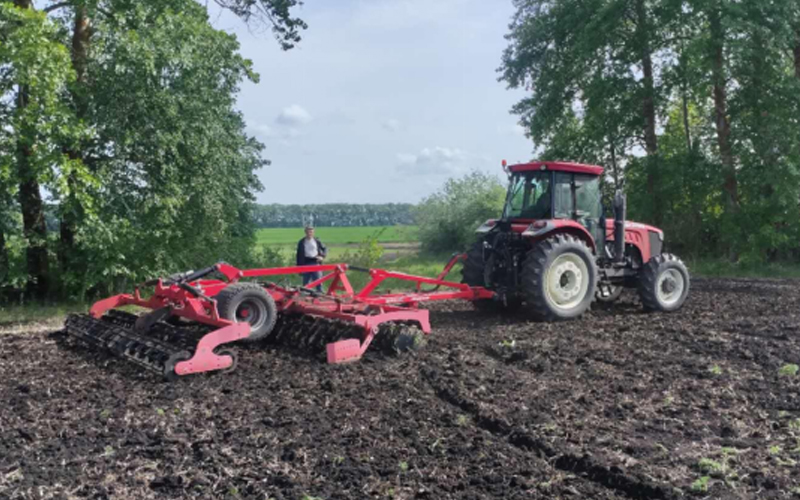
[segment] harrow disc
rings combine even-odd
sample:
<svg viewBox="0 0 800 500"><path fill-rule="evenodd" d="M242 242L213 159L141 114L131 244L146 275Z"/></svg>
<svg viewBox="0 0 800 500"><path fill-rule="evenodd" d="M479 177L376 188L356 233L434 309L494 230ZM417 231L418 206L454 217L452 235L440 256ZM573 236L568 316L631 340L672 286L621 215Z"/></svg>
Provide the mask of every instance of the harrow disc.
<svg viewBox="0 0 800 500"><path fill-rule="evenodd" d="M203 325L179 328L160 322L155 324L146 332L139 332L133 329L138 316L120 311L110 311L100 320L84 314L73 314L67 317L65 329L69 335L89 345L130 361L147 370L158 373L169 379L177 377L174 371L176 363L190 359L199 338L210 330Z"/></svg>
<svg viewBox="0 0 800 500"><path fill-rule="evenodd" d="M280 345L304 351L316 355L324 356L327 344L347 339L356 339L363 340L365 333L363 327L348 321L333 319L305 314L285 314L280 316L274 329L264 340L269 344ZM401 353L419 348L425 343L425 336L417 325L393 322L389 322L380 324L378 332L371 344L370 350L377 350L387 354Z"/></svg>

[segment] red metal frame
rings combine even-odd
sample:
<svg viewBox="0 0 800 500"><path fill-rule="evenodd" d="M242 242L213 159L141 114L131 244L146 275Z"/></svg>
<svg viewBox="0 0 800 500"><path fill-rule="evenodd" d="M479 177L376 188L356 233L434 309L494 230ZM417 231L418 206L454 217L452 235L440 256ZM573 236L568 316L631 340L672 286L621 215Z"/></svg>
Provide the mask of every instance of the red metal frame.
<svg viewBox="0 0 800 500"><path fill-rule="evenodd" d="M574 173L580 173L599 176L604 172L604 168L599 166L559 161L550 162L548 161L536 161L528 163L512 165L507 168L511 171L516 172L535 170L545 170L560 171Z"/></svg>
<svg viewBox="0 0 800 500"><path fill-rule="evenodd" d="M109 309L130 305L151 309L169 308L171 314L202 323L221 327L202 338L192 358L178 363L175 370L179 375L229 368L233 360L228 356L215 354L214 350L220 345L246 338L250 332L249 325L228 320L220 317L214 297L224 288L244 278L260 278L314 272L328 273L303 288L289 288L270 283L263 285L274 300L280 314L295 313L349 321L363 328L363 338L338 341L327 346L328 363L342 363L359 359L366 351L382 323L389 322L416 323L426 336L431 331L428 311L417 307L421 302L458 299L465 300L492 299L495 293L486 289L446 280L447 275L458 262L466 259L464 254L453 257L439 276L430 278L377 269L364 270L370 274L370 281L359 291L354 290L346 274L349 268L348 264L335 264L242 270L228 264L221 263L213 267L228 280L198 280L188 284L201 293L199 297L175 284L165 285L162 280L158 280L150 297L144 299L138 286L132 294L121 294L99 301L92 306L89 314L100 319ZM415 283L415 291L377 294L378 288L388 280ZM327 293L316 293L311 289L328 283ZM435 285L434 289L426 291L422 290L422 285Z"/></svg>

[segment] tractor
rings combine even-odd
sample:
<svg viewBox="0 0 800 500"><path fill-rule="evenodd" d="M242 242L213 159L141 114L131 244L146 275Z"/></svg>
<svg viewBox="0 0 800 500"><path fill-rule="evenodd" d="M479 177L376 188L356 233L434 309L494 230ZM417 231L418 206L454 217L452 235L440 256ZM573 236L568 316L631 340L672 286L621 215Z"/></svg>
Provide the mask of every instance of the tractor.
<svg viewBox="0 0 800 500"><path fill-rule="evenodd" d="M476 287L483 287L495 292L494 298L472 301L479 310L514 310L524 308L537 318L547 321L572 319L581 316L595 300L608 303L617 300L625 288L635 288L645 309L649 311L672 312L680 308L686 300L690 286L690 277L686 265L677 257L665 251L664 232L655 227L626 220L626 201L623 192L617 191L611 204L614 219L607 219L601 188L603 167L575 163L539 161L508 166L504 160L503 167L510 179L502 218L488 220L477 229L478 239L467 253L462 270L462 282Z"/></svg>

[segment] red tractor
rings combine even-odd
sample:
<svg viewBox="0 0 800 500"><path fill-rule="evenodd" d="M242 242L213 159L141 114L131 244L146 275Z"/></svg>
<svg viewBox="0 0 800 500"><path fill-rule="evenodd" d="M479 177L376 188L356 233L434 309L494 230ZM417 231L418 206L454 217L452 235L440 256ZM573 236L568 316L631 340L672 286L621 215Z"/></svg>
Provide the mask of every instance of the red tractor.
<svg viewBox="0 0 800 500"><path fill-rule="evenodd" d="M601 191L602 167L562 162L534 162L507 167L503 165L510 178L504 211L500 219L488 221L478 228L479 239L468 252L462 272L464 283L489 289L496 293L495 298L473 301L478 309L516 309L524 306L539 319L552 320L576 318L586 311L594 300L609 302L616 300L625 288L636 288L646 310L667 312L679 309L686 300L691 285L688 270L680 259L664 251L664 233L658 228L625 220L626 207L624 194L617 192L612 203L614 220L606 220Z"/></svg>

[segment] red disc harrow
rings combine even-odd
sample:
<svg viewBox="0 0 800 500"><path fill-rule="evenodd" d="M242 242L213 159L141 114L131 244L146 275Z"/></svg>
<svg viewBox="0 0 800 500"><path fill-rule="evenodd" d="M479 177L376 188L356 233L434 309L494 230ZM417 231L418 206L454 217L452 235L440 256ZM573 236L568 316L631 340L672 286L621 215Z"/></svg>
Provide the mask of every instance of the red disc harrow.
<svg viewBox="0 0 800 500"><path fill-rule="evenodd" d="M95 302L88 315L71 315L66 322L66 332L92 345L104 348L145 368L161 373L168 378L202 372L233 369L236 364L235 353L219 347L238 341L250 341L282 336L310 345L323 343L328 363L343 363L360 359L376 338L399 350L410 349L431 330L428 311L418 307L421 302L456 299L477 300L495 298L494 291L445 280L453 266L465 256L456 254L437 278L430 278L377 269L367 269L341 264L241 270L223 262L205 269L153 280L136 287L133 293L117 295ZM322 277L304 287L283 286L267 281L249 281L310 272L322 272ZM347 276L347 270L368 273L370 279L361 290L355 291ZM377 293L388 280L403 282L405 291L394 293ZM139 316L117 310L126 306L136 306L151 311ZM151 286L153 291L145 295L142 290ZM315 291L318 286L326 287L324 292ZM208 279L214 273L222 279Z"/></svg>

